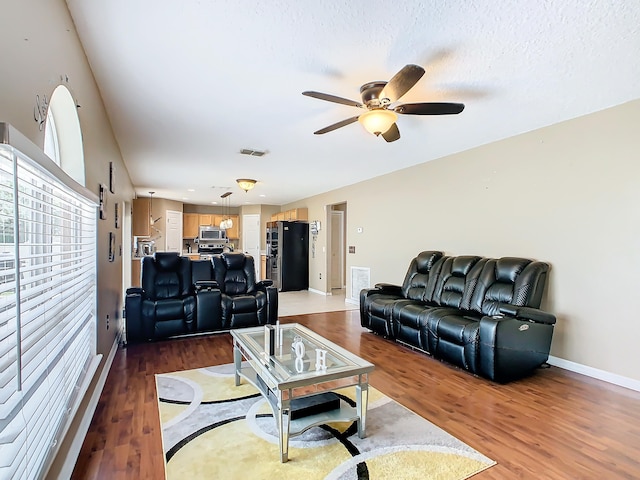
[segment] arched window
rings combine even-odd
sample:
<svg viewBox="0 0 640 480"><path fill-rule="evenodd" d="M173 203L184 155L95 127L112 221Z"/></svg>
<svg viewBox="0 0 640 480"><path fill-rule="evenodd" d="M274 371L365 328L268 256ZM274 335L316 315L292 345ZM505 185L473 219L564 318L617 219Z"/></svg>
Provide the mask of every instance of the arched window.
<svg viewBox="0 0 640 480"><path fill-rule="evenodd" d="M45 124L44 152L52 159L71 177L85 187L85 174L82 138L76 104L68 88L60 84L54 91L50 101Z"/></svg>

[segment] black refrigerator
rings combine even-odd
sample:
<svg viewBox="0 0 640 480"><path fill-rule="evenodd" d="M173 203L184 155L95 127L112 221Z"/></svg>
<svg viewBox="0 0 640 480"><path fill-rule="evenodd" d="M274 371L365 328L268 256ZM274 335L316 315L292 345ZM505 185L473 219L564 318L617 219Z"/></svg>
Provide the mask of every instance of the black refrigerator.
<svg viewBox="0 0 640 480"><path fill-rule="evenodd" d="M267 224L267 278L271 279L279 291L292 291L309 289L309 267L308 263L309 241L309 223L301 222L278 221Z"/></svg>

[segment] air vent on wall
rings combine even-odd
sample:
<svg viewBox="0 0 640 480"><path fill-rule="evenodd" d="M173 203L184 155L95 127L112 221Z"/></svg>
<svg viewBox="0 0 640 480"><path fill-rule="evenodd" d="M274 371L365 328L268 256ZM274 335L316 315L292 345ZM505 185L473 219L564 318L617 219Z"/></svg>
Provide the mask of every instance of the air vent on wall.
<svg viewBox="0 0 640 480"><path fill-rule="evenodd" d="M240 153L245 155L256 156L260 157L266 154L266 151L255 150L251 149L244 149L244 148L240 150Z"/></svg>
<svg viewBox="0 0 640 480"><path fill-rule="evenodd" d="M363 289L367 289L370 288L370 268L366 267L357 267L351 266L351 300L359 300L360 291Z"/></svg>

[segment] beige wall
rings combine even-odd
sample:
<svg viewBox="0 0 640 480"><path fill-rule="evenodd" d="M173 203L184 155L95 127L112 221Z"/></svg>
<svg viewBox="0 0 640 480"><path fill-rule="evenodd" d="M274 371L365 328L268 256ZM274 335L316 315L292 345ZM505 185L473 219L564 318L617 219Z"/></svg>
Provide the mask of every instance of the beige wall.
<svg viewBox="0 0 640 480"><path fill-rule="evenodd" d="M283 209L307 205L310 219L326 219L325 205L347 201L347 244L356 246L356 254L347 254L347 273L351 266L371 267L371 284L378 282L402 283L409 261L421 250L438 249L452 255L470 254L494 257L521 256L547 261L553 266L542 306L558 316L551 355L576 363L640 381L637 365L637 340L640 336L636 299L638 294L640 263L640 134L640 99L623 105L430 162L287 205ZM319 254L311 264L310 288L325 291L326 283L318 279L318 273L326 270L326 259ZM317 249L326 244L326 228L318 236ZM363 228L363 234L355 233L358 226Z"/></svg>
<svg viewBox="0 0 640 480"><path fill-rule="evenodd" d="M130 200L133 196L133 189L123 162L96 85L80 44L64 0L22 0L14 2L4 2L0 23L0 46L2 60L0 67L0 121L10 123L42 149L44 135L33 118L36 95L50 97L56 86L63 82L81 106L78 111L84 146L86 187L98 195L98 185L109 183L109 162L114 162L116 194L108 194L108 219L98 222L98 310L97 334L98 352L104 355L98 374L103 368L107 357L114 344L122 310L122 257L116 256L116 262L108 262L108 239L110 231L115 231L117 240L116 252L122 242L121 230L114 229L114 204ZM61 448L59 457L64 457L70 443L66 440ZM107 314L111 320L109 331L106 324ZM78 428L78 421L72 427L72 432ZM96 381L90 388L95 389ZM86 399L82 408L86 409Z"/></svg>

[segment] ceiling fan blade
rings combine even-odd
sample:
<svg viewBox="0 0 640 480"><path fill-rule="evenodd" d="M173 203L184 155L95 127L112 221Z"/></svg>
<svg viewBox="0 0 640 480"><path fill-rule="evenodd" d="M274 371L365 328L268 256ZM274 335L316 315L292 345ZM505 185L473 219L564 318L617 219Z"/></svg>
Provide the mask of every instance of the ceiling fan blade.
<svg viewBox="0 0 640 480"><path fill-rule="evenodd" d="M400 133L396 123L394 123L386 132L382 134L382 136L386 141L387 142L392 142L398 140L400 137Z"/></svg>
<svg viewBox="0 0 640 480"><path fill-rule="evenodd" d="M397 72L385 86L381 93L379 98L388 98L392 104L396 101L411 89L420 79L424 75L425 71L423 68L417 65L410 64L403 67L398 73Z"/></svg>
<svg viewBox="0 0 640 480"><path fill-rule="evenodd" d="M355 107L363 108L364 106L362 103L348 99L340 97L319 92L311 91L302 92L303 95L323 100Z"/></svg>
<svg viewBox="0 0 640 480"><path fill-rule="evenodd" d="M330 132L337 129L345 126L355 122L358 120L359 116L355 116L328 126L324 128L314 132L314 134L318 135Z"/></svg>
<svg viewBox="0 0 640 480"><path fill-rule="evenodd" d="M400 114L423 115L437 115L458 114L464 110L464 104L458 103L448 103L430 102L428 103L414 103L402 104L395 107L393 111Z"/></svg>

